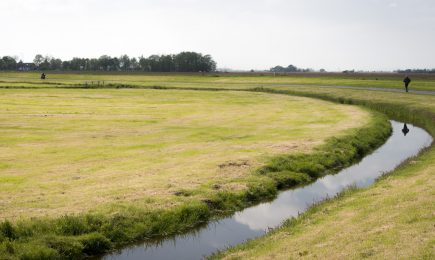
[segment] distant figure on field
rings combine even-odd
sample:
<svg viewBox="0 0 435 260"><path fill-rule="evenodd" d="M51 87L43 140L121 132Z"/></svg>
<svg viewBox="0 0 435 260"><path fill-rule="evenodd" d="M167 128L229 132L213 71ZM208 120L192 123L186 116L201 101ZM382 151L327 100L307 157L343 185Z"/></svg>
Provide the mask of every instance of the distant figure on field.
<svg viewBox="0 0 435 260"><path fill-rule="evenodd" d="M410 84L411 80L408 76L406 76L403 81L405 85L406 92L408 92L408 85Z"/></svg>
<svg viewBox="0 0 435 260"><path fill-rule="evenodd" d="M41 74L41 79L45 80L44 79L46 78L46 74L44 73Z"/></svg>
<svg viewBox="0 0 435 260"><path fill-rule="evenodd" d="M410 130L408 128L406 122L403 127L402 131L405 137L409 132Z"/></svg>

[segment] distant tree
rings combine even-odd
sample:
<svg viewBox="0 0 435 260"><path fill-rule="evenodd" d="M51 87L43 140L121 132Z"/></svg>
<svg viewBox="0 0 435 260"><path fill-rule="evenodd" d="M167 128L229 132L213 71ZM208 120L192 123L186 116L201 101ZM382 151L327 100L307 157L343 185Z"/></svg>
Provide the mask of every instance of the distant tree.
<svg viewBox="0 0 435 260"><path fill-rule="evenodd" d="M94 71L101 70L100 63L99 65L99 60L94 58L90 59L89 58L87 70Z"/></svg>
<svg viewBox="0 0 435 260"><path fill-rule="evenodd" d="M270 69L271 72L285 72L285 68L281 66L277 65L279 66L276 66Z"/></svg>
<svg viewBox="0 0 435 260"><path fill-rule="evenodd" d="M112 64L112 58L110 56L104 55L102 56L100 56L100 58L98 60L101 70L106 70L107 72L110 68Z"/></svg>
<svg viewBox="0 0 435 260"><path fill-rule="evenodd" d="M158 55L151 55L148 59L151 73L152 72L160 72L161 70L160 56Z"/></svg>
<svg viewBox="0 0 435 260"><path fill-rule="evenodd" d="M3 70L16 70L17 68L17 62L15 58L10 56L3 56L0 62L0 69Z"/></svg>
<svg viewBox="0 0 435 260"><path fill-rule="evenodd" d="M286 67L278 66L276 66L270 69L271 72L278 72L282 73L289 72L296 72L300 70L295 66L293 65L290 65Z"/></svg>
<svg viewBox="0 0 435 260"><path fill-rule="evenodd" d="M114 71L119 71L120 69L120 60L117 58L115 57L111 59L111 64L109 70Z"/></svg>
<svg viewBox="0 0 435 260"><path fill-rule="evenodd" d="M202 56L200 53L201 59L201 63L200 67L201 71L206 72L211 72L216 70L217 65L216 63L210 55L208 55Z"/></svg>
<svg viewBox="0 0 435 260"><path fill-rule="evenodd" d="M39 64L39 69L42 70L48 70L50 69L50 65L52 58L53 57L47 56L46 55L43 59L43 62Z"/></svg>
<svg viewBox="0 0 435 260"><path fill-rule="evenodd" d="M302 72L310 72L313 70L311 69L302 69L295 67L297 66L291 65L286 66L288 67L276 66L270 69L271 72L282 73Z"/></svg>
<svg viewBox="0 0 435 260"><path fill-rule="evenodd" d="M293 65L289 65L286 69L287 72L296 72L300 70L295 66Z"/></svg>
<svg viewBox="0 0 435 260"><path fill-rule="evenodd" d="M192 52L182 52L176 55L175 55L174 59L175 63L176 71L183 72L189 72L200 71L199 65L200 63L200 59L199 54Z"/></svg>
<svg viewBox="0 0 435 260"><path fill-rule="evenodd" d="M37 54L34 59L33 61L36 66L36 67L40 68L39 67L42 62L43 64L44 58L41 54Z"/></svg>
<svg viewBox="0 0 435 260"><path fill-rule="evenodd" d="M412 69L398 70L395 72L400 73L435 73L435 68L433 69Z"/></svg>
<svg viewBox="0 0 435 260"><path fill-rule="evenodd" d="M204 56L202 54L193 52L182 52L174 56L174 62L176 71L183 72L210 72L216 70L216 63L209 54Z"/></svg>
<svg viewBox="0 0 435 260"><path fill-rule="evenodd" d="M69 66L70 70L74 70L77 71L82 70L86 70L87 68L87 59L82 58L74 57L70 62Z"/></svg>
<svg viewBox="0 0 435 260"><path fill-rule="evenodd" d="M62 61L63 60L54 58L50 60L50 69L53 70L61 70L62 68Z"/></svg>
<svg viewBox="0 0 435 260"><path fill-rule="evenodd" d="M62 69L65 70L71 70L71 62L69 61L63 61L62 64Z"/></svg>
<svg viewBox="0 0 435 260"><path fill-rule="evenodd" d="M122 71L126 71L130 70L131 61L128 55L122 55L119 59L119 67Z"/></svg>
<svg viewBox="0 0 435 260"><path fill-rule="evenodd" d="M194 52L182 52L175 55L152 55L147 58L142 57L136 58L131 58L127 55L123 55L118 58L105 55L101 56L97 59L93 58L92 59L86 58L75 57L70 60L64 61L60 59L49 56L44 56L37 54L33 60L36 67L41 70L79 70L94 71L98 70L107 71L138 71L136 70L155 72L210 72L216 70L216 63L210 55L204 55ZM0 60L0 70L4 70L8 69L15 70L23 67L22 62L18 66L16 62L17 58L6 56Z"/></svg>
<svg viewBox="0 0 435 260"><path fill-rule="evenodd" d="M139 63L137 59L135 58L131 58L130 63L130 68L131 70L136 71L140 69Z"/></svg>
<svg viewBox="0 0 435 260"><path fill-rule="evenodd" d="M140 70L148 72L151 71L151 67L149 59L145 58L142 55L139 59L139 64Z"/></svg>
<svg viewBox="0 0 435 260"><path fill-rule="evenodd" d="M161 73L162 72L170 72L175 71L175 68L174 59L173 55L161 55L159 59L160 67L159 65Z"/></svg>

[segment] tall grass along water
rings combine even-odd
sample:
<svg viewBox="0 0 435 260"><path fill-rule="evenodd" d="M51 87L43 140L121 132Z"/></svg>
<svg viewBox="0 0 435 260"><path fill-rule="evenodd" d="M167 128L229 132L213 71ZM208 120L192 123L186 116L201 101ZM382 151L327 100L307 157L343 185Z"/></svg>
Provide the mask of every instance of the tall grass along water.
<svg viewBox="0 0 435 260"><path fill-rule="evenodd" d="M104 259L200 259L214 252L263 235L271 228L277 227L286 219L297 216L311 206L329 197L333 197L349 186L366 187L370 185L383 174L393 170L405 160L418 154L420 150L431 145L433 139L427 132L420 128L408 124L404 132L404 123L391 121L393 129L392 135L385 144L353 166L347 168L334 175L328 175L306 186L281 192L275 200L257 205L238 212L231 216L220 220L211 222L202 228L183 235L179 235L161 241L147 242L120 250L111 254L104 256Z"/></svg>

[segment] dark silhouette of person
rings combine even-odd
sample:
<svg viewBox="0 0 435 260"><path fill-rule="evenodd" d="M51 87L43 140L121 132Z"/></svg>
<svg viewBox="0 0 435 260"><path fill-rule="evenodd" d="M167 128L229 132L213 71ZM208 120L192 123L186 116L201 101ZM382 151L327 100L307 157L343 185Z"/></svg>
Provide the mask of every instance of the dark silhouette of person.
<svg viewBox="0 0 435 260"><path fill-rule="evenodd" d="M409 132L410 131L409 128L407 126L406 122L403 127L402 132L404 135L405 137Z"/></svg>
<svg viewBox="0 0 435 260"><path fill-rule="evenodd" d="M405 85L406 92L408 92L408 87L411 81L411 79L407 76L406 76L403 81Z"/></svg>
<svg viewBox="0 0 435 260"><path fill-rule="evenodd" d="M45 80L44 79L46 78L46 74L44 73L41 74L41 79Z"/></svg>

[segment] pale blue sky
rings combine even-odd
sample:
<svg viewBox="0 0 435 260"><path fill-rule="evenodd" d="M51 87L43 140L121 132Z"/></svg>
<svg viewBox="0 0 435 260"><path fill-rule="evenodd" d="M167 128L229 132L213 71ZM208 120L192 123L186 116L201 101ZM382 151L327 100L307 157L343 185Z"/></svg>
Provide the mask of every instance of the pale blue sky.
<svg viewBox="0 0 435 260"><path fill-rule="evenodd" d="M16 55L28 62L38 53L68 59L76 56L85 57L98 57L104 54L118 56L125 53L132 56L175 53L186 50L211 54L221 67L240 69L267 69L275 65L293 64L299 67L322 68L329 70L357 69L370 70L392 70L402 68L435 68L435 0L271 0L267 1L247 0L117 0L0 0L0 20L2 31L0 46L0 55Z"/></svg>

